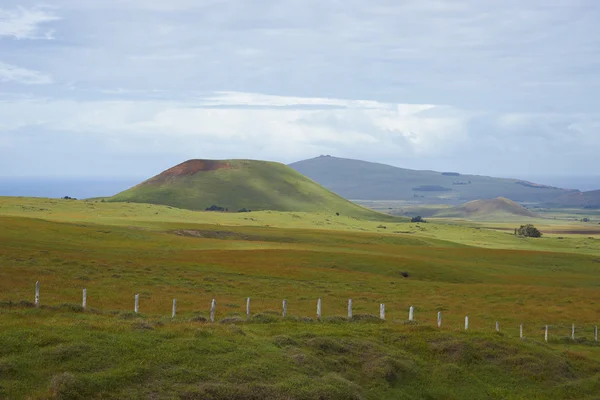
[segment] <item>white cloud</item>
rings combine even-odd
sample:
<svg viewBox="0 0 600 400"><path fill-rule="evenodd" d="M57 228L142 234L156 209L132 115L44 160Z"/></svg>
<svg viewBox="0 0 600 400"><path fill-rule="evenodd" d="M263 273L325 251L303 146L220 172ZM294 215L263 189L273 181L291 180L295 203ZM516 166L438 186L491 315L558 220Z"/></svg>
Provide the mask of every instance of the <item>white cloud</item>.
<svg viewBox="0 0 600 400"><path fill-rule="evenodd" d="M419 114L424 110L434 110L437 106L429 105L393 104L335 99L327 99L272 96L259 94L227 92L205 97L193 103L148 101L91 101L85 102L34 100L23 100L6 103L0 113L5 129L21 129L30 125L43 126L45 130L76 132L80 134L101 134L113 137L133 137L143 140L150 137L167 138L179 137L198 138L215 141L234 141L238 143L259 143L282 149L286 147L307 148L319 143L330 147L341 146L382 145L403 143L405 151L417 153L436 153L442 143L460 141L461 117L445 116L441 118ZM280 107L290 105L312 105L309 109ZM331 109L331 105L343 107ZM265 107L256 108L248 105Z"/></svg>
<svg viewBox="0 0 600 400"><path fill-rule="evenodd" d="M12 81L24 84L32 85L47 84L52 83L52 78L49 76L40 72L19 67L5 63L0 61L0 82L8 82Z"/></svg>
<svg viewBox="0 0 600 400"><path fill-rule="evenodd" d="M4 9L0 8L0 36L8 36L20 39L53 39L54 30L44 30L41 25L50 22L58 20L60 18L46 10L38 8L26 8L20 6L13 10Z"/></svg>

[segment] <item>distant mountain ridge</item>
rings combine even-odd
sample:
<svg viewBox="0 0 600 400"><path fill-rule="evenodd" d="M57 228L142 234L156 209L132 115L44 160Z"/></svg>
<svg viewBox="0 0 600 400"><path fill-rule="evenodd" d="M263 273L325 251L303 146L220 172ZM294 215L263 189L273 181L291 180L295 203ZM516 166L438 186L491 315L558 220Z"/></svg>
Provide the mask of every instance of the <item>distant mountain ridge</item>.
<svg viewBox="0 0 600 400"><path fill-rule="evenodd" d="M241 210L262 211L260 210L338 213L342 215L367 218L388 218L389 216L367 209L351 202L328 190L289 167L281 163L253 160L201 160L195 159L184 162L166 170L157 175L106 200L113 202L132 202L167 205L179 208L202 211L207 210L237 212Z"/></svg>
<svg viewBox="0 0 600 400"><path fill-rule="evenodd" d="M465 175L455 172L441 172L425 170L412 170L378 163L328 156L320 156L314 158L293 163L289 165L297 171L343 197L353 200L416 200L433 203L458 204L473 200L506 197L518 202L547 203L558 203L562 197L566 201L579 195L580 191L557 188L518 179L502 178L474 175Z"/></svg>

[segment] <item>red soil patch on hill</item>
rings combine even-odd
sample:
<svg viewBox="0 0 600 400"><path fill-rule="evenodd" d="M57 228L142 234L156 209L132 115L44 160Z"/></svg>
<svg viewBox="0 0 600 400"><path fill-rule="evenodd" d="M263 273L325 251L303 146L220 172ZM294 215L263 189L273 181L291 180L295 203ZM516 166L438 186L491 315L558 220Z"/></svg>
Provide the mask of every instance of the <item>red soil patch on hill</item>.
<svg viewBox="0 0 600 400"><path fill-rule="evenodd" d="M153 182L163 182L172 178L195 175L196 173L213 171L221 169L231 169L233 168L228 161L210 160L202 160L197 159L186 161L171 168L164 171L150 180Z"/></svg>

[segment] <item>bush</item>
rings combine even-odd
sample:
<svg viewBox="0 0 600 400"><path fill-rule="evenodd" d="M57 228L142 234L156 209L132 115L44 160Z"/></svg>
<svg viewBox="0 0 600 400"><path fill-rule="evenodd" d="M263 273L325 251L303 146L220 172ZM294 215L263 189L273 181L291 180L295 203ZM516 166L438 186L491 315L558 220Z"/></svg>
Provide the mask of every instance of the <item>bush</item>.
<svg viewBox="0 0 600 400"><path fill-rule="evenodd" d="M517 236L526 237L540 238L543 234L536 228L531 224L526 224L528 225L522 225L520 228L516 229L515 233Z"/></svg>
<svg viewBox="0 0 600 400"><path fill-rule="evenodd" d="M227 209L223 207L216 205L211 205L211 206L206 208L205 211L214 211L223 212L227 211Z"/></svg>
<svg viewBox="0 0 600 400"><path fill-rule="evenodd" d="M237 211L240 213L249 212L251 212L251 210L244 207L245 208L243 208Z"/></svg>
<svg viewBox="0 0 600 400"><path fill-rule="evenodd" d="M426 221L420 216L415 216L417 217L413 217L411 220L412 223L424 223L428 222Z"/></svg>

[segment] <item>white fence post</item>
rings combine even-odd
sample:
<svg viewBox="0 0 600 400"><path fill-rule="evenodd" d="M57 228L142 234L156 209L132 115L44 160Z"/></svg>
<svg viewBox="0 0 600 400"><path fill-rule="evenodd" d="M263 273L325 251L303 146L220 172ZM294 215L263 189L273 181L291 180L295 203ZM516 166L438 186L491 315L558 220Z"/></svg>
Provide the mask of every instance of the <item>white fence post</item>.
<svg viewBox="0 0 600 400"><path fill-rule="evenodd" d="M214 299L213 298L211 304L210 317L210 321L214 323L215 313L216 304L216 300Z"/></svg>
<svg viewBox="0 0 600 400"><path fill-rule="evenodd" d="M409 313L409 321L413 321L414 319L414 307L412 306L410 306Z"/></svg>
<svg viewBox="0 0 600 400"><path fill-rule="evenodd" d="M82 307L85 312L87 305L87 290L85 287L83 290Z"/></svg>
<svg viewBox="0 0 600 400"><path fill-rule="evenodd" d="M134 312L137 313L139 312L139 294L137 294L135 295Z"/></svg>
<svg viewBox="0 0 600 400"><path fill-rule="evenodd" d="M548 325L546 325L545 328L545 341L548 342Z"/></svg>
<svg viewBox="0 0 600 400"><path fill-rule="evenodd" d="M383 304L380 304L380 319L385 320L385 304L381 303Z"/></svg>
<svg viewBox="0 0 600 400"><path fill-rule="evenodd" d="M172 312L172 318L175 318L176 314L177 300L175 299L173 299Z"/></svg>
<svg viewBox="0 0 600 400"><path fill-rule="evenodd" d="M317 319L320 320L321 320L322 312L322 305L321 298L319 298L317 302Z"/></svg>
<svg viewBox="0 0 600 400"><path fill-rule="evenodd" d="M523 324L520 324L520 338L523 339Z"/></svg>
<svg viewBox="0 0 600 400"><path fill-rule="evenodd" d="M282 309L283 307L282 316L284 318L286 318L287 312L287 301L285 298L282 303Z"/></svg>
<svg viewBox="0 0 600 400"><path fill-rule="evenodd" d="M469 326L469 320L468 316L465 316L465 330L468 330Z"/></svg>
<svg viewBox="0 0 600 400"><path fill-rule="evenodd" d="M442 312L440 312L442 311L438 312L437 317L437 324L438 328L441 328L442 320Z"/></svg>
<svg viewBox="0 0 600 400"><path fill-rule="evenodd" d="M349 299L348 302L348 319L352 319L353 315L352 306L352 299Z"/></svg>
<svg viewBox="0 0 600 400"><path fill-rule="evenodd" d="M572 324L572 328L571 339L574 340L575 340L575 326L576 325Z"/></svg>
<svg viewBox="0 0 600 400"><path fill-rule="evenodd" d="M495 328L497 332L500 332L499 322L497 321L496 320Z"/></svg>
<svg viewBox="0 0 600 400"><path fill-rule="evenodd" d="M34 302L36 307L39 307L40 303L40 283L41 282L37 281L35 287L35 300Z"/></svg>
<svg viewBox="0 0 600 400"><path fill-rule="evenodd" d="M251 299L249 298L247 298L246 309L246 316L248 320L250 317L250 307Z"/></svg>
<svg viewBox="0 0 600 400"><path fill-rule="evenodd" d="M598 329L597 324L594 328L594 340L597 341L598 341Z"/></svg>

